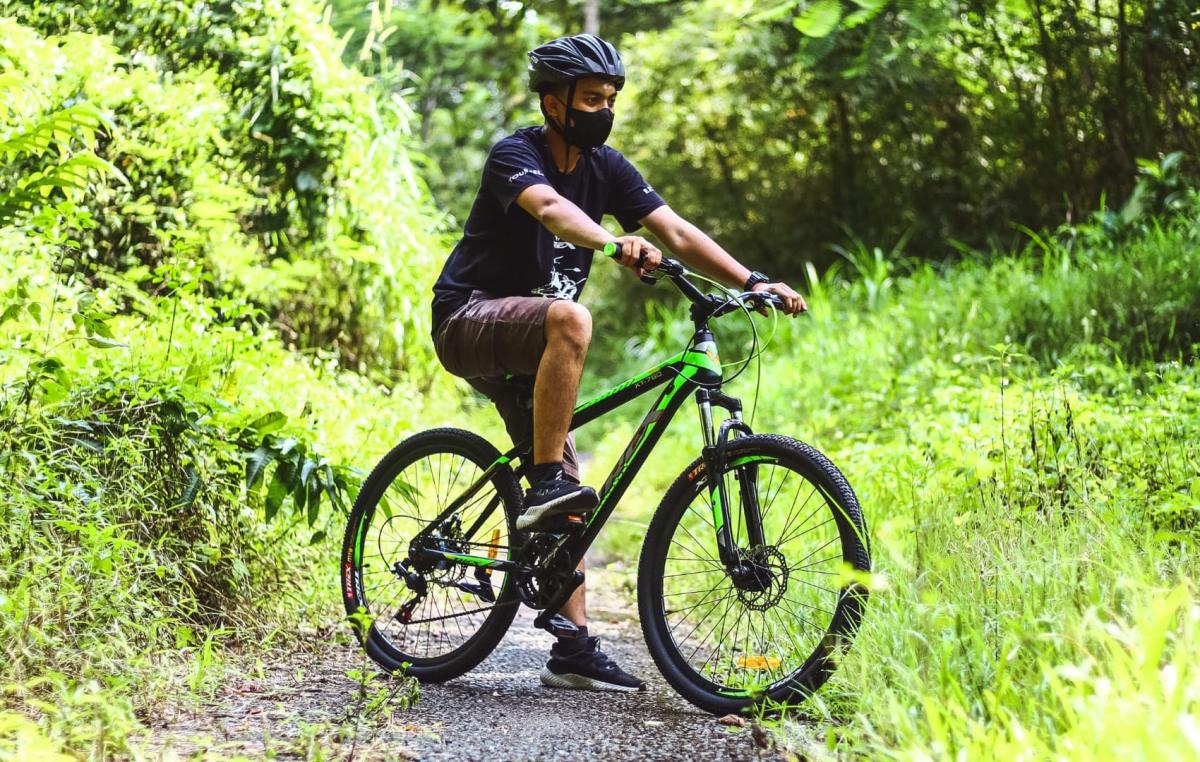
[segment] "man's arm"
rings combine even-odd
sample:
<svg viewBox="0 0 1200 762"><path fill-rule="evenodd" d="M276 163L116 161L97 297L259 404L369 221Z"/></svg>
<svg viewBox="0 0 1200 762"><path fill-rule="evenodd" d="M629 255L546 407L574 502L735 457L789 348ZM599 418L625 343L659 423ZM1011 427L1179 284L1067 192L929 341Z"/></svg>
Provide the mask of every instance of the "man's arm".
<svg viewBox="0 0 1200 762"><path fill-rule="evenodd" d="M739 290L743 287L752 271L741 264L700 229L677 214L668 205L658 207L639 221L673 252L691 266L718 281ZM793 314L805 310L807 306L800 295L784 282L757 284L753 290L766 290L776 294L784 300L786 313Z"/></svg>
<svg viewBox="0 0 1200 762"><path fill-rule="evenodd" d="M516 203L561 240L595 250L601 250L608 242L615 242L621 247L620 263L633 269L640 275L657 267L661 260L661 253L653 244L638 236L614 236L594 221L576 205L562 196L549 185L536 184L523 189L516 199ZM639 257L645 253L645 268L638 268Z"/></svg>

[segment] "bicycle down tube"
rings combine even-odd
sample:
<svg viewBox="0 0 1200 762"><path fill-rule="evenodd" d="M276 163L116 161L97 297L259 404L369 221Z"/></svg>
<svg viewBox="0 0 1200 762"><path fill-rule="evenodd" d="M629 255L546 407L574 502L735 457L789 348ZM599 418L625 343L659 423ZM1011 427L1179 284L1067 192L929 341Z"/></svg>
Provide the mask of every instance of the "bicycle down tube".
<svg viewBox="0 0 1200 762"><path fill-rule="evenodd" d="M570 429L574 430L660 386L667 385L640 424L629 444L616 463L599 492L599 504L590 517L583 534L571 540L573 554L578 558L586 551L645 462L647 457L689 393L704 385L721 381L721 370L712 334L704 329L696 334L690 348L578 406L573 415ZM523 442L504 453L454 501L413 539L413 547L428 533L452 515L490 480L496 469L530 452L530 444ZM516 561L424 548L423 553L474 566L484 566L503 570L520 568ZM500 503L494 498L474 524L481 525ZM473 527L465 535L472 536Z"/></svg>

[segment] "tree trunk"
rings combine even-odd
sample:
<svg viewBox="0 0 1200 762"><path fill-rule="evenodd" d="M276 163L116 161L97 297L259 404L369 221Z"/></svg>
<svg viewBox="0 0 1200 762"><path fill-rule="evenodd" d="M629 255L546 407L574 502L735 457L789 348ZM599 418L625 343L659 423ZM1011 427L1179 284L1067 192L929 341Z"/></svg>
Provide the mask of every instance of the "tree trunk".
<svg viewBox="0 0 1200 762"><path fill-rule="evenodd" d="M1039 52L1046 67L1045 86L1049 94L1050 126L1059 154L1055 163L1056 179L1056 187L1067 188L1079 187L1083 180L1078 170L1076 147L1070 139L1066 115L1062 103L1060 88L1057 82L1057 73L1062 68L1057 59L1053 44L1045 23L1042 0L1033 0L1033 13L1038 32ZM1067 195L1069 206L1076 206L1074 195L1068 190ZM1068 209L1069 214L1075 209Z"/></svg>
<svg viewBox="0 0 1200 762"><path fill-rule="evenodd" d="M839 93L836 97L836 108L838 127L840 155L838 163L840 167L838 189L838 194L841 198L846 221L852 230L859 231L858 222L858 193L852 131L848 103L845 93Z"/></svg>
<svg viewBox="0 0 1200 762"><path fill-rule="evenodd" d="M585 0L584 7L584 32L588 34L599 36L599 4L598 0Z"/></svg>

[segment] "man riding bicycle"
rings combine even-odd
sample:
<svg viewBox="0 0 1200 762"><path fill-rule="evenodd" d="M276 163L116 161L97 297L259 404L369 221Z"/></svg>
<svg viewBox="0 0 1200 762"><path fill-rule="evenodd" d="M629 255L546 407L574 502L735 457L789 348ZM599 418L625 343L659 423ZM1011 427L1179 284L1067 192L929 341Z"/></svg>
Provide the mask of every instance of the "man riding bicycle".
<svg viewBox="0 0 1200 762"><path fill-rule="evenodd" d="M529 52L529 87L538 94L545 124L519 129L492 147L463 235L449 257L433 289L433 339L438 358L449 372L462 378L494 402L514 443L533 440L533 460L523 514L517 519L517 529L535 529L554 521L577 521L598 505L596 491L580 484L574 437L568 432L591 333L591 316L577 301L589 274L593 252L611 242L618 246L618 262L641 275L658 267L663 255L650 241L635 235L612 236L599 223L605 214L613 215L628 234L644 226L689 266L737 289L770 291L781 298L789 315L806 309L803 298L790 287L744 267L703 232L674 212L623 155L605 144L612 126L616 95L625 83L624 66L614 46L590 34L555 39ZM540 680L552 687L640 691L645 684L622 670L598 648L598 639L588 636L584 589L581 585L555 618L557 639Z"/></svg>

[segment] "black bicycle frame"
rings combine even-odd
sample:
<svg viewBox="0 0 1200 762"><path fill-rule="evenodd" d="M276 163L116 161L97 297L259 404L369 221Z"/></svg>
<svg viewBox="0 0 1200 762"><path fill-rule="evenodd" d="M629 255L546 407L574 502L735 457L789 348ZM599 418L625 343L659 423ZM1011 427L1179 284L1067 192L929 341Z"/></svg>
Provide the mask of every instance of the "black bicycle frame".
<svg viewBox="0 0 1200 762"><path fill-rule="evenodd" d="M569 539L565 546L576 565L590 546L689 393L696 392L704 431L706 463L710 468L717 464L708 462L714 451L711 411L712 403L740 413L740 402L720 393L721 371L715 340L706 326L699 326L686 350L578 406L573 413L570 429L575 430L660 386L666 386L644 418L598 493L599 504L591 514L583 532ZM414 538L410 547L429 558L438 557L472 566L512 571L526 571L516 560L460 553L425 547L421 541L472 499L490 480L497 470L519 458L528 466L531 449L530 443L521 443L506 452L486 469L468 488ZM713 519L723 560L727 563L735 562L727 512L728 500L723 479L712 487ZM464 536L471 537L500 504L496 495ZM737 427L748 433L749 429L739 422Z"/></svg>

